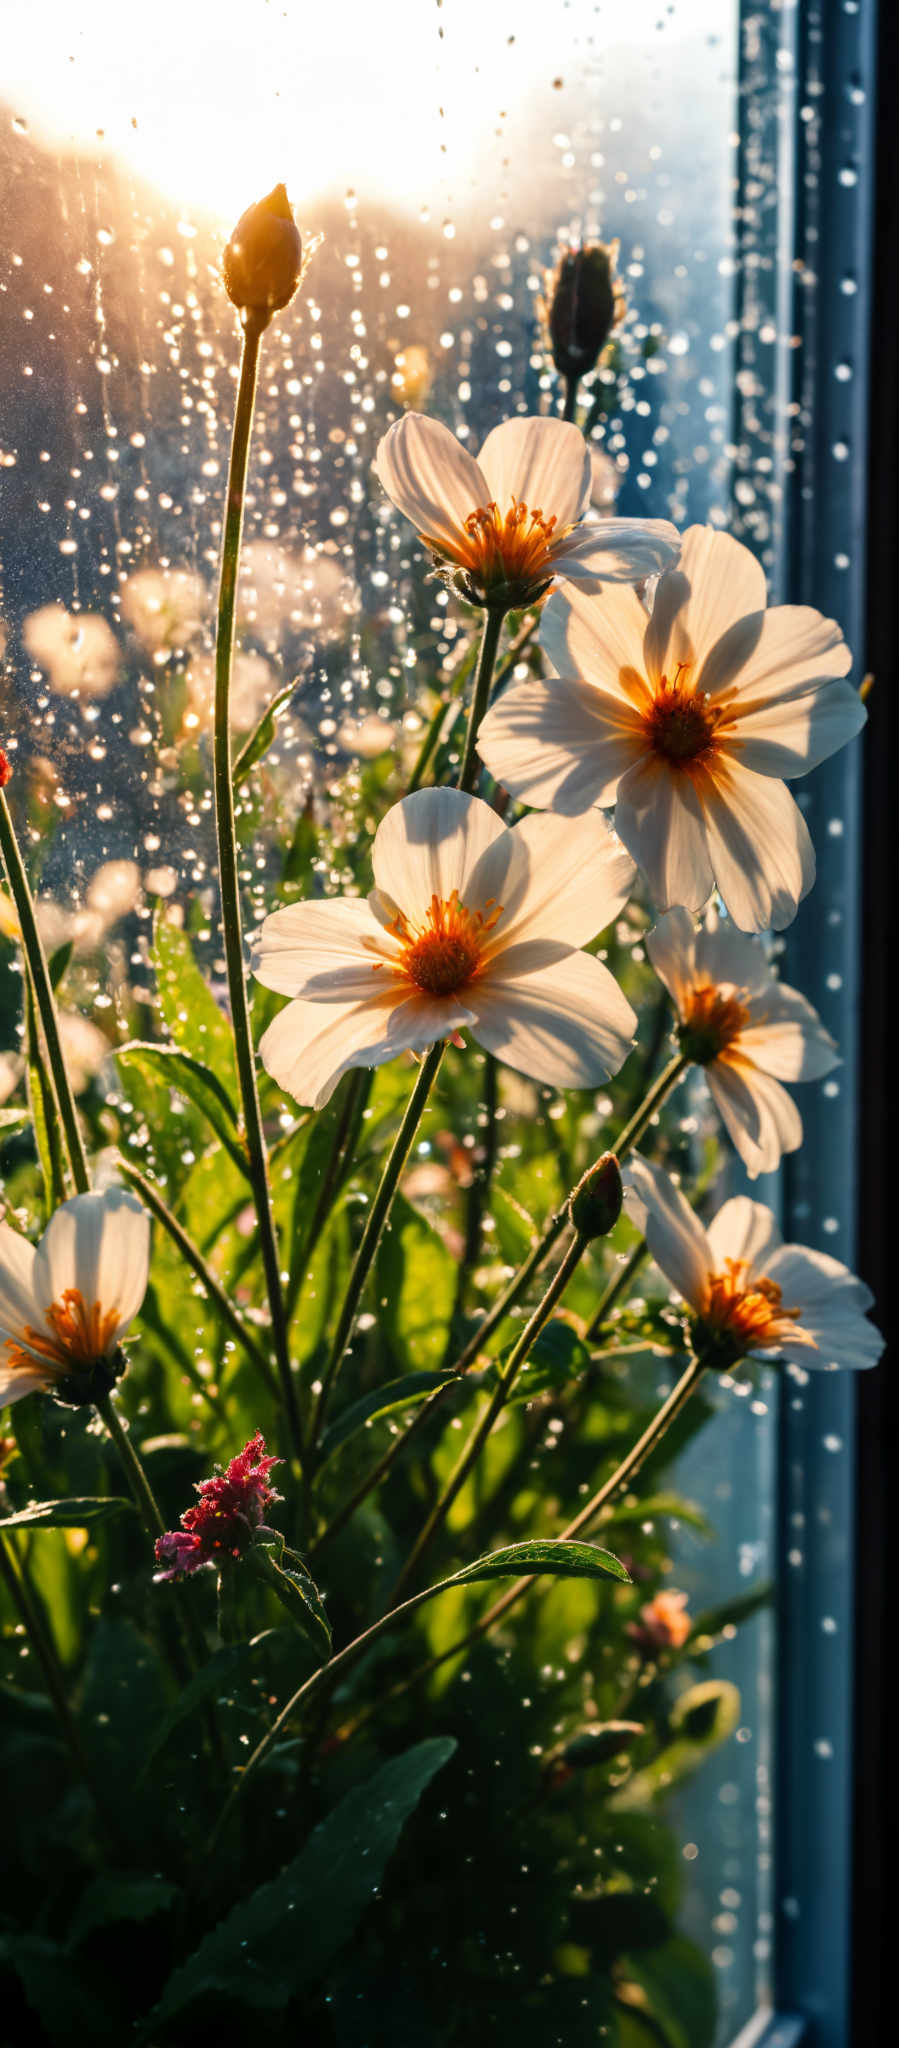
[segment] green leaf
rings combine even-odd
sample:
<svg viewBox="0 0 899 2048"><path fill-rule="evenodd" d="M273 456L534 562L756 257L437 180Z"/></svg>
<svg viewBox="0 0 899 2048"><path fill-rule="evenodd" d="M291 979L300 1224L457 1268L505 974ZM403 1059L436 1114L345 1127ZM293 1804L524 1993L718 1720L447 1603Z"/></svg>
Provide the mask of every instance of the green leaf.
<svg viewBox="0 0 899 2048"><path fill-rule="evenodd" d="M631 1583L626 1567L609 1552L595 1545L559 1539L535 1540L511 1545L483 1557L456 1573L442 1583L449 1585L474 1583L496 1577L515 1577L527 1575L547 1575L583 1578L611 1577L625 1583Z"/></svg>
<svg viewBox="0 0 899 2048"><path fill-rule="evenodd" d="M770 1603L773 1597L773 1585L769 1582L763 1582L743 1595L735 1597L714 1608L703 1611L694 1620L687 1646L690 1655L702 1654L712 1646L712 1642L730 1628L736 1628Z"/></svg>
<svg viewBox="0 0 899 2048"><path fill-rule="evenodd" d="M9 1133L28 1127L31 1122L31 1112L27 1106L0 1109L0 1134Z"/></svg>
<svg viewBox="0 0 899 2048"><path fill-rule="evenodd" d="M667 1743L650 1763L636 1773L609 1801L615 1812L655 1807L669 1796L672 1787L692 1774L712 1751L730 1737L739 1722L741 1707L740 1693L735 1685L723 1680L709 1680L690 1688L679 1696L671 1713L670 1726L674 1739Z"/></svg>
<svg viewBox="0 0 899 2048"><path fill-rule="evenodd" d="M117 1059L125 1067L134 1067L187 1097L200 1112L240 1170L249 1177L248 1157L239 1137L237 1113L227 1091L215 1073L203 1062L176 1046L161 1046L146 1042L132 1041L117 1051Z"/></svg>
<svg viewBox="0 0 899 2048"><path fill-rule="evenodd" d="M241 748L232 766L232 783L236 791L248 777L253 767L265 754L275 738L277 716L293 696L297 688L295 679L276 694Z"/></svg>
<svg viewBox="0 0 899 2048"><path fill-rule="evenodd" d="M134 1513L134 1504L126 1498L114 1497L73 1497L75 1498L33 1503L11 1514L0 1517L0 1528L75 1528L86 1527L123 1511Z"/></svg>
<svg viewBox="0 0 899 2048"><path fill-rule="evenodd" d="M0 1934L0 1959L8 1962L18 1974L27 2003L38 2017L49 2041L59 2048L67 2048L75 2040L104 2042L122 2038L108 2000L101 2001L93 1990L82 1981L75 1966L62 1949L44 1936L30 1933Z"/></svg>
<svg viewBox="0 0 899 2048"><path fill-rule="evenodd" d="M99 1927L124 1920L143 1921L161 1911L167 1910L179 1896L179 1886L159 1876L118 1874L97 1876L81 1895L69 1931L66 1945L69 1950L76 1948L85 1938Z"/></svg>
<svg viewBox="0 0 899 2048"><path fill-rule="evenodd" d="M493 1182L490 1195L490 1209L495 1225L495 1238L504 1261L515 1268L519 1267L529 1255L538 1234L537 1227L525 1208L501 1185Z"/></svg>
<svg viewBox="0 0 899 2048"><path fill-rule="evenodd" d="M644 1724L625 1720L612 1720L607 1722L587 1724L551 1751L545 1760L548 1767L561 1764L573 1769L584 1769L607 1763L627 1750L644 1732Z"/></svg>
<svg viewBox="0 0 899 2048"><path fill-rule="evenodd" d="M245 1666L251 1653L251 1645L244 1641L217 1649L179 1691L175 1702L156 1727L145 1752L140 1777L145 1777L157 1755L162 1751L177 1728L209 1700L227 1689Z"/></svg>
<svg viewBox="0 0 899 2048"><path fill-rule="evenodd" d="M674 2048L712 2048L716 2033L717 2003L714 1972L711 1963L697 1946L679 1934L673 1934L666 1942L625 1957L623 1968L645 1996L649 2012L660 2022L666 2040Z"/></svg>
<svg viewBox="0 0 899 2048"><path fill-rule="evenodd" d="M525 1363L517 1374L509 1400L511 1404L532 1399L541 1394L565 1388L590 1365L589 1349L569 1322L558 1318L548 1322L540 1332ZM509 1344L489 1368L489 1380L495 1380L507 1364L514 1346Z"/></svg>
<svg viewBox="0 0 899 2048"><path fill-rule="evenodd" d="M52 989L56 991L70 963L74 948L74 941L70 939L63 942L51 955L48 962L48 971Z"/></svg>
<svg viewBox="0 0 899 2048"><path fill-rule="evenodd" d="M457 1263L436 1230L401 1194L393 1202L389 1227L381 1241L375 1264L375 1287L380 1309L378 1325L391 1349L409 1366L437 1366L445 1351L446 1329L456 1295Z"/></svg>
<svg viewBox="0 0 899 2048"><path fill-rule="evenodd" d="M331 1653L332 1631L320 1594L298 1554L286 1547L279 1533L272 1543L257 1543L246 1553L246 1561L272 1589L294 1621L312 1642L321 1661L325 1661Z"/></svg>
<svg viewBox="0 0 899 2048"><path fill-rule="evenodd" d="M696 1505L672 1493L659 1493L618 1506L606 1518L604 1526L609 1527L619 1524L640 1523L663 1518L675 1520L703 1535L709 1536L713 1533L708 1518Z"/></svg>
<svg viewBox="0 0 899 2048"><path fill-rule="evenodd" d="M452 1376L437 1371L408 1374L373 1389L340 1413L326 1430L322 1439L321 1453L322 1463L360 1429L373 1419L418 1404L439 1386L448 1384Z"/></svg>
<svg viewBox="0 0 899 2048"><path fill-rule="evenodd" d="M217 1993L260 2008L279 2010L321 1975L353 1933L372 1898L404 1826L434 1776L457 1748L454 1738L436 1736L385 1763L365 1783L353 1787L318 1826L285 1871L236 1906L172 1976L142 2038L152 2040L159 2025L208 1992Z"/></svg>
<svg viewBox="0 0 899 2048"><path fill-rule="evenodd" d="M236 1066L231 1029L227 1019L214 1000L196 960L190 936L160 910L155 917L153 954L162 1015L171 1037L182 1050L213 1070L230 1095L237 1095Z"/></svg>

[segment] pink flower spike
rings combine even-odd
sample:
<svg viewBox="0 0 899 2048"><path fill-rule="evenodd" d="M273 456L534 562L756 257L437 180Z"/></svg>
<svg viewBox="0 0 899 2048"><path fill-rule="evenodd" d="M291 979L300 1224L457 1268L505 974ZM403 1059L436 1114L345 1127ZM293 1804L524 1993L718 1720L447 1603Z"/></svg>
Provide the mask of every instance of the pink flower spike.
<svg viewBox="0 0 899 2048"><path fill-rule="evenodd" d="M157 1582L195 1571L205 1564L220 1564L227 1556L237 1560L251 1544L255 1531L263 1527L265 1509L282 1498L269 1484L269 1472L283 1460L265 1453L265 1442L258 1430L224 1470L218 1469L213 1476L197 1484L198 1503L181 1516L181 1531L167 1532L157 1540L155 1551L157 1562L169 1568L156 1575Z"/></svg>

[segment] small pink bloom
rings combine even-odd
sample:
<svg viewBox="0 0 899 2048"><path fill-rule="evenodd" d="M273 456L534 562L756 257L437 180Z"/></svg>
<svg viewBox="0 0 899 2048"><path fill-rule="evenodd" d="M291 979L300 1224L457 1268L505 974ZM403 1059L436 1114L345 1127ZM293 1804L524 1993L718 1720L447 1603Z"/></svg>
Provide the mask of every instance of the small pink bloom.
<svg viewBox="0 0 899 2048"><path fill-rule="evenodd" d="M283 1460L265 1454L265 1443L258 1430L226 1468L197 1484L198 1503L181 1516L181 1531L167 1532L156 1541L155 1554L158 1563L168 1568L155 1575L158 1581L193 1572L208 1563L220 1563L225 1557L239 1558L252 1542L255 1531L264 1525L264 1511L282 1497L267 1483L270 1470Z"/></svg>
<svg viewBox="0 0 899 2048"><path fill-rule="evenodd" d="M641 1609L639 1622L630 1624L627 1631L646 1656L654 1656L660 1651L681 1648L691 1632L692 1622L686 1610L688 1597L687 1593L672 1590L661 1592Z"/></svg>

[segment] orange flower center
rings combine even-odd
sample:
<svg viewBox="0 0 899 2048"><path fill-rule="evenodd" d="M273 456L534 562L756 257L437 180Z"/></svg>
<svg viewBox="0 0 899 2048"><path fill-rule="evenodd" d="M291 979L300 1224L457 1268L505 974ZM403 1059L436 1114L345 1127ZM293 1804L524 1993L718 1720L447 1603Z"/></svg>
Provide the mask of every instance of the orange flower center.
<svg viewBox="0 0 899 2048"><path fill-rule="evenodd" d="M7 1337L5 1345L12 1365L33 1370L36 1355L55 1370L65 1374L74 1368L96 1363L107 1356L112 1347L119 1324L118 1309L104 1310L98 1300L88 1306L78 1288L69 1288L45 1312L48 1333L26 1325L23 1332L28 1348Z"/></svg>
<svg viewBox="0 0 899 2048"><path fill-rule="evenodd" d="M732 1339L739 1354L755 1349L771 1347L784 1340L815 1343L808 1334L796 1328L802 1310L783 1307L781 1287L765 1276L749 1280L750 1264L746 1259L726 1259L724 1271L712 1275L709 1280L707 1301L702 1318L703 1323L716 1333Z"/></svg>
<svg viewBox="0 0 899 2048"><path fill-rule="evenodd" d="M544 583L552 576L554 548L562 536L556 532L557 516L545 517L540 509L530 510L525 503L513 497L509 509L503 514L495 502L476 508L466 517L454 543L422 536L423 540L436 554L449 557L465 570L478 587L488 593L499 585L530 586Z"/></svg>
<svg viewBox="0 0 899 2048"><path fill-rule="evenodd" d="M718 716L706 693L697 691L687 682L688 665L679 663L672 679L662 675L652 707L645 715L645 728L650 747L671 765L688 771L703 760L712 748Z"/></svg>
<svg viewBox="0 0 899 2048"><path fill-rule="evenodd" d="M748 1022L749 1012L733 995L724 995L713 983L700 983L690 993L687 1008L677 1031L682 1051L691 1062L702 1065L708 1064L721 1055L735 1040Z"/></svg>
<svg viewBox="0 0 899 2048"><path fill-rule="evenodd" d="M403 955L395 971L427 993L440 996L453 994L472 980L481 968L484 942L502 914L502 906L489 899L484 911L471 912L459 899L458 891L454 889L449 898L444 901L433 894L424 924L412 927L401 912L387 928L400 943Z"/></svg>

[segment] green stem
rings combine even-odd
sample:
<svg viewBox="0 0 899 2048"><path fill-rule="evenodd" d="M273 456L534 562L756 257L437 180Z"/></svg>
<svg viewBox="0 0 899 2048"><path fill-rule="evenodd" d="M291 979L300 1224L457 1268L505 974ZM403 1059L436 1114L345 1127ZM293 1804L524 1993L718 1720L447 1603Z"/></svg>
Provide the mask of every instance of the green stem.
<svg viewBox="0 0 899 2048"><path fill-rule="evenodd" d="M565 378L565 396L562 416L565 421L576 422L578 390L580 381L579 374L567 374Z"/></svg>
<svg viewBox="0 0 899 2048"><path fill-rule="evenodd" d="M620 1162L638 1142L651 1120L690 1064L689 1060L682 1054L678 1052L664 1069L620 1134L614 1148Z"/></svg>
<svg viewBox="0 0 899 2048"><path fill-rule="evenodd" d="M483 632L464 748L457 786L462 791L471 793L478 774L477 735L488 706L491 684L506 610L489 605L485 610Z"/></svg>
<svg viewBox="0 0 899 2048"><path fill-rule="evenodd" d="M244 1323L199 1250L163 1199L157 1187L126 1159L120 1159L121 1169L147 1206L166 1230L187 1264L199 1279L223 1320L268 1384L270 1392L277 1398L278 1387L267 1358ZM206 1398L216 1405L206 1389Z"/></svg>
<svg viewBox="0 0 899 2048"><path fill-rule="evenodd" d="M223 937L242 1112L279 1379L293 1446L300 1459L303 1454L302 1430L290 1362L288 1325L284 1300L257 1083L245 970L238 872L230 729L230 684L234 639L234 623L245 486L261 337L266 322L258 315L247 316L231 448L221 560L215 666L214 781Z"/></svg>
<svg viewBox="0 0 899 2048"><path fill-rule="evenodd" d="M118 1413L110 1395L96 1401L95 1406L117 1451L129 1489L148 1532L153 1539L165 1533L166 1526L142 1462ZM180 1585L180 1615L189 1649L187 1667L182 1657L177 1658L178 1674L182 1682L190 1675L191 1666L198 1666L206 1661L208 1653L204 1637L191 1603L189 1587Z"/></svg>
<svg viewBox="0 0 899 2048"><path fill-rule="evenodd" d="M346 1093L339 1124L313 1212L301 1242L301 1250L291 1273L287 1291L287 1315L292 1319L303 1290L311 1260L336 1198L350 1171L374 1077L373 1069L353 1070Z"/></svg>
<svg viewBox="0 0 899 2048"><path fill-rule="evenodd" d="M416 1410L411 1422L393 1438L382 1456L359 1483L352 1495L343 1502L331 1520L321 1532L306 1554L310 1568L323 1547L344 1527L367 1497L385 1478L400 1454L405 1450L438 1405L442 1403L450 1389L458 1384L458 1375L452 1375L430 1393Z"/></svg>
<svg viewBox="0 0 899 2048"><path fill-rule="evenodd" d="M0 788L0 847L18 920L28 973L40 1017L72 1180L78 1193L90 1190L90 1175L75 1102L65 1065L60 1041L56 1008L46 957L37 924L32 897L5 792Z"/></svg>
<svg viewBox="0 0 899 2048"><path fill-rule="evenodd" d="M40 1614L21 1561L5 1537L0 1534L0 1574L19 1613L35 1654L42 1668L48 1692L76 1770L86 1783L105 1830L107 1821L80 1733L69 1706L66 1678L51 1635Z"/></svg>
<svg viewBox="0 0 899 2048"><path fill-rule="evenodd" d="M540 1303L527 1322L504 1367L499 1369L495 1388L436 1504L428 1517L392 1590L389 1603L392 1607L410 1579L429 1545L442 1524L474 1465L509 1397L518 1375L540 1333L566 1288L590 1241L576 1234Z"/></svg>
<svg viewBox="0 0 899 2048"><path fill-rule="evenodd" d="M413 1089L382 1174L381 1181L369 1210L361 1241L357 1250L321 1384L311 1435L313 1450L320 1440L329 1397L353 1330L363 1291L383 1230L387 1222L399 1179L411 1149L431 1087L436 1077L445 1049L445 1041L440 1040L430 1047L421 1062Z"/></svg>

